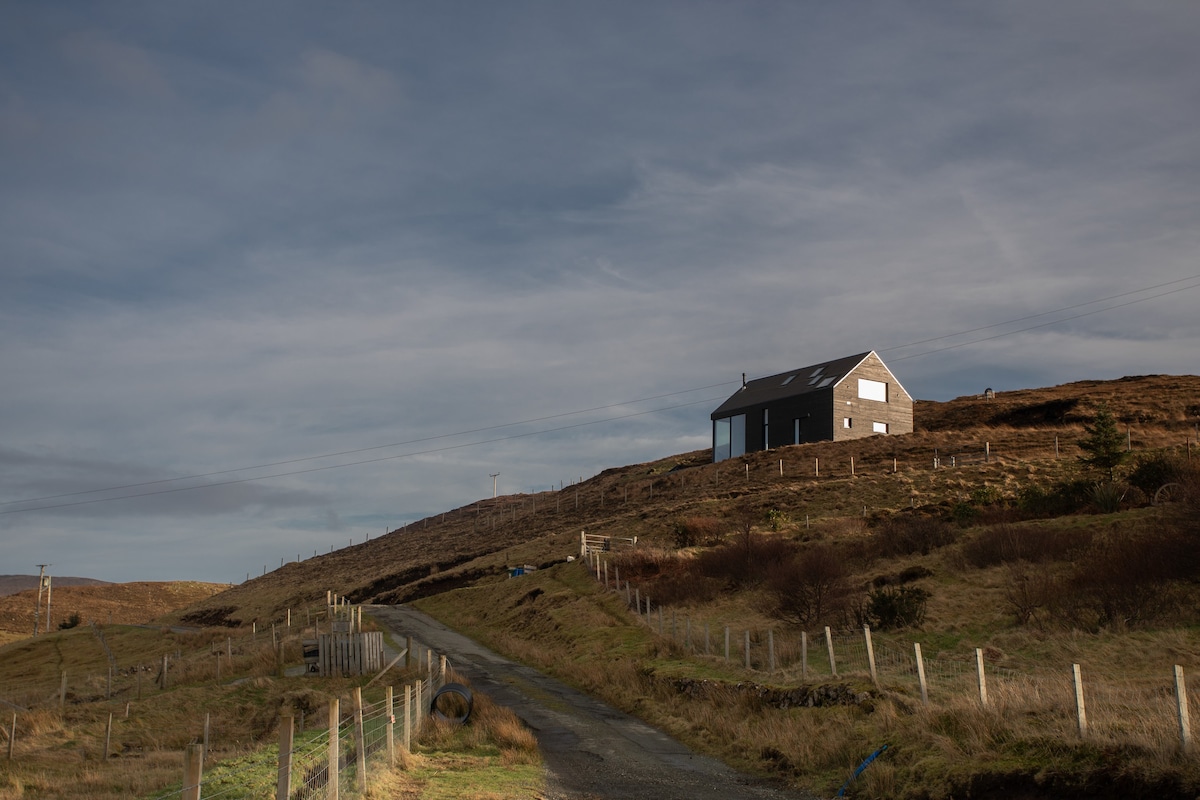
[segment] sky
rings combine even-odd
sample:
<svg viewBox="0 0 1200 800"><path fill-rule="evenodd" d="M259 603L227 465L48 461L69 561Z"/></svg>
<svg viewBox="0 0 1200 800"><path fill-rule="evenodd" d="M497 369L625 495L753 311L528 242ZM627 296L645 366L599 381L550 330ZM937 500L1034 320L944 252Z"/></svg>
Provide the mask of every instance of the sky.
<svg viewBox="0 0 1200 800"><path fill-rule="evenodd" d="M326 551L492 495L539 491L711 444L709 415L741 381L875 349L914 398L931 399L1139 374L1196 374L1200 340L1200 4L1152 0L1024 2L523 2L13 2L0 5L0 574L52 573L118 581L191 579L233 583L293 557Z"/></svg>

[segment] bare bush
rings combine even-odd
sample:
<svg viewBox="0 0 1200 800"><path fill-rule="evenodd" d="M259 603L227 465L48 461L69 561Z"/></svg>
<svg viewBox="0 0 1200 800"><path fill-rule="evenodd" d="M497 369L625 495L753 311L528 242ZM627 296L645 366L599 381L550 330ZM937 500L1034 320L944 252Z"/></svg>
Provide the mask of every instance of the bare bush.
<svg viewBox="0 0 1200 800"><path fill-rule="evenodd" d="M765 580L771 569L790 560L796 554L797 544L779 537L751 534L698 554L696 561L696 569L700 575L721 580L732 586L744 586L757 584Z"/></svg>
<svg viewBox="0 0 1200 800"><path fill-rule="evenodd" d="M962 551L967 562L978 568L983 568L1022 561L1038 563L1065 559L1089 545L1093 537L1093 532L1083 529L1038 529L999 524L984 529L963 544Z"/></svg>
<svg viewBox="0 0 1200 800"><path fill-rule="evenodd" d="M876 556L886 558L917 554L925 555L935 549L954 543L959 535L957 531L945 521L939 518L921 515L899 515L886 518L877 527L872 538L873 551Z"/></svg>
<svg viewBox="0 0 1200 800"><path fill-rule="evenodd" d="M1045 566L1033 567L1025 563L1009 563L1008 568L1008 579L1004 589L1004 598L1018 625L1033 624L1040 628L1046 623L1049 610L1054 606L1061 591L1060 583Z"/></svg>
<svg viewBox="0 0 1200 800"><path fill-rule="evenodd" d="M819 544L784 562L774 565L768 572L766 586L770 599L772 616L801 625L810 625L845 615L851 591L843 560L831 545Z"/></svg>
<svg viewBox="0 0 1200 800"><path fill-rule="evenodd" d="M674 529L674 538L676 546L682 548L703 545L710 546L719 542L726 526L720 519L713 517L692 516L681 519L676 522Z"/></svg>

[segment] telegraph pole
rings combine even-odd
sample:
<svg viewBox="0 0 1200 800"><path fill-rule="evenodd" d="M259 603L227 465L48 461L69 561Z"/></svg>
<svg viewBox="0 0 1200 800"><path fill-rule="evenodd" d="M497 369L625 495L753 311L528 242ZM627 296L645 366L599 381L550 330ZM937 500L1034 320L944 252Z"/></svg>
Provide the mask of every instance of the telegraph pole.
<svg viewBox="0 0 1200 800"><path fill-rule="evenodd" d="M493 498L497 498L497 480L499 473L489 474L489 476L493 478Z"/></svg>
<svg viewBox="0 0 1200 800"><path fill-rule="evenodd" d="M33 634L35 637L39 635L40 625L40 615L42 594L45 582L45 570L50 564L38 564L40 571L38 581L38 586L37 603L35 613L35 625Z"/></svg>

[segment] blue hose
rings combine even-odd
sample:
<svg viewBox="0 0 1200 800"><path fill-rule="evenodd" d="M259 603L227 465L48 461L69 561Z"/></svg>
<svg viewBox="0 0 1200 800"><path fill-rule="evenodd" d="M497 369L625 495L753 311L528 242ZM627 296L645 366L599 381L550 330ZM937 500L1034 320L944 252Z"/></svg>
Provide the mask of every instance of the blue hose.
<svg viewBox="0 0 1200 800"><path fill-rule="evenodd" d="M843 797L847 789L854 780L881 754L888 749L888 745L884 745L869 756L857 767L852 775L839 790L835 797Z"/></svg>

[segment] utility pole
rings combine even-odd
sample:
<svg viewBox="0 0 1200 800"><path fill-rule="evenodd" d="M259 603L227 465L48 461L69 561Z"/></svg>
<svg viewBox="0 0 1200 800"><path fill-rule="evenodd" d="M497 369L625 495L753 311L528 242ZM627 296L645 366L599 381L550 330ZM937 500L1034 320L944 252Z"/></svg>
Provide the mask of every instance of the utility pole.
<svg viewBox="0 0 1200 800"><path fill-rule="evenodd" d="M33 634L35 637L39 635L40 627L40 620L42 593L45 585L45 570L50 564L39 564L39 570L37 602L35 613L35 625Z"/></svg>
<svg viewBox="0 0 1200 800"><path fill-rule="evenodd" d="M493 478L493 498L497 498L497 480L499 473L489 474L489 476Z"/></svg>

